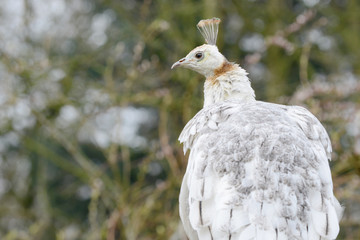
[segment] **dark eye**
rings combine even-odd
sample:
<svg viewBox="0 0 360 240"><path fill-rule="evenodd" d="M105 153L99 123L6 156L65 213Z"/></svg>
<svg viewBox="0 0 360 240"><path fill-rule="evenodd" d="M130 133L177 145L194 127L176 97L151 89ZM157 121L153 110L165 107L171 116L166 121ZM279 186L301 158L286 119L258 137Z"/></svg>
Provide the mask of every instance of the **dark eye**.
<svg viewBox="0 0 360 240"><path fill-rule="evenodd" d="M203 57L203 53L202 52L198 52L195 54L195 58L200 59Z"/></svg>

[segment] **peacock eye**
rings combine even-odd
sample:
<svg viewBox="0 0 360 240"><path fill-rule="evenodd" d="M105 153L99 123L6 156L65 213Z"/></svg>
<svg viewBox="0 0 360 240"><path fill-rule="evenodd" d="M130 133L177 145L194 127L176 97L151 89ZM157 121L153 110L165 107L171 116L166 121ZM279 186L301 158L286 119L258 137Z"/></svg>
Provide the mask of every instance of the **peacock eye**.
<svg viewBox="0 0 360 240"><path fill-rule="evenodd" d="M202 52L198 52L195 54L195 58L199 59L199 60L203 57L203 53Z"/></svg>

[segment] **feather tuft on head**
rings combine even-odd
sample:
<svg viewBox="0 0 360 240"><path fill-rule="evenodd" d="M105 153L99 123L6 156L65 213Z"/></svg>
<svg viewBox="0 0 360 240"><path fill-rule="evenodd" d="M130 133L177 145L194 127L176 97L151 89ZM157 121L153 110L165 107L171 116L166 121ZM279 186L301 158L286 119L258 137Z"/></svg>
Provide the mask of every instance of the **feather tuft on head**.
<svg viewBox="0 0 360 240"><path fill-rule="evenodd" d="M218 18L217 18L213 17L215 18L202 20L197 24L197 27L207 43L211 45L216 45L216 42L218 33L219 23L222 21Z"/></svg>

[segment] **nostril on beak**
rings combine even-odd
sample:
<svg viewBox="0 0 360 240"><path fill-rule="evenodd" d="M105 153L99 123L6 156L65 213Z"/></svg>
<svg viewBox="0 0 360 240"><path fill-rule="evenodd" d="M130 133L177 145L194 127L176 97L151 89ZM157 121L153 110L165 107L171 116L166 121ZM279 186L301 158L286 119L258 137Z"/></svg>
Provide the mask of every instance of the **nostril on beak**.
<svg viewBox="0 0 360 240"><path fill-rule="evenodd" d="M183 58L181 59L172 65L171 69L175 68L175 67L179 66L184 62L186 61L186 58Z"/></svg>

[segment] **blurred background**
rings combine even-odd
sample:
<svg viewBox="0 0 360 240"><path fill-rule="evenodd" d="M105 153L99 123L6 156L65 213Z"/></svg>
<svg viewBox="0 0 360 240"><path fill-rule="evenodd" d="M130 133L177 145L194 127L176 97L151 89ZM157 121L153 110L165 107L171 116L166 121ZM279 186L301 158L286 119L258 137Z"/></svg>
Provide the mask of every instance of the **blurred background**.
<svg viewBox="0 0 360 240"><path fill-rule="evenodd" d="M346 208L341 224L339 239L360 239L360 13L360 0L200 0L180 0L176 1L154 0L12 0L2 0L0 11L0 239L12 240L39 239L51 240L100 239L183 239L178 213L178 195L187 160L177 139L183 127L202 107L204 77L185 69L170 70L171 65L204 41L195 26L199 20L215 16L221 18L218 47L227 58L238 63L249 72L258 100L306 106L323 123L331 138L334 150L331 163L335 195Z"/></svg>

